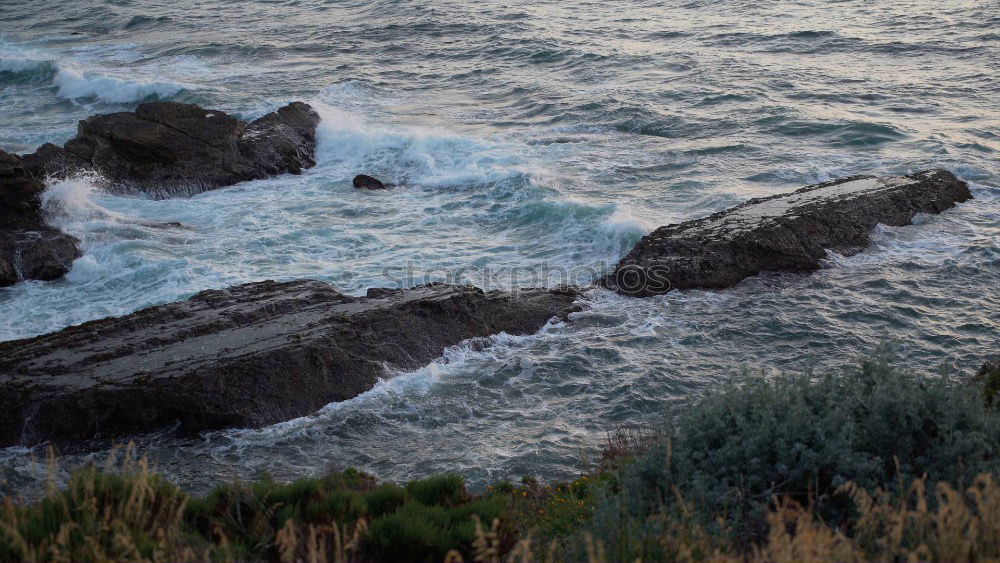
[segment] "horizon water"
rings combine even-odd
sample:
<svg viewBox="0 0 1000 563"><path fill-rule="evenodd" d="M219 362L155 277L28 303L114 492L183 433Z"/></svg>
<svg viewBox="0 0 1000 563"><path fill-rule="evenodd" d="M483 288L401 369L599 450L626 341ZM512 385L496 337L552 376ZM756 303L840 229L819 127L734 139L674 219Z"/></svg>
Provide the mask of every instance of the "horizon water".
<svg viewBox="0 0 1000 563"><path fill-rule="evenodd" d="M901 365L930 374L964 379L1000 347L1000 7L991 2L806 1L795 5L741 1L431 3L403 0L327 2L217 0L160 4L123 0L0 2L0 149L21 153L72 138L78 121L92 114L131 110L145 100L192 102L249 120L298 99L320 111L316 166L303 174L248 182L186 198L156 199L105 194L87 176L51 183L44 197L51 222L81 239L84 254L60 282L26 282L0 289L0 340L19 339L248 281L315 278L356 296L371 288L446 281L498 288L592 281L656 226L701 217L749 199L847 175L907 173L942 166L969 182L975 199L906 227L877 228L869 249L850 257L831 254L825 268L811 275L762 275L724 291L678 291L652 299L629 299L595 288L582 297L583 311L528 336L502 335L448 349L441 359L413 372L388 374L373 390L305 417L259 429L235 429L181 437L169 431L139 438L138 448L167 478L193 491L266 472L283 481L352 466L396 482L451 470L463 474L473 487L526 474L550 481L576 475L608 431L621 424L656 424L668 403L696 395L731 373L845 369L887 337L897 345ZM0 448L0 493L33 494L47 478L43 448ZM355 191L350 182L360 172L403 186L387 192ZM89 461L103 462L107 448L64 455L59 476Z"/></svg>

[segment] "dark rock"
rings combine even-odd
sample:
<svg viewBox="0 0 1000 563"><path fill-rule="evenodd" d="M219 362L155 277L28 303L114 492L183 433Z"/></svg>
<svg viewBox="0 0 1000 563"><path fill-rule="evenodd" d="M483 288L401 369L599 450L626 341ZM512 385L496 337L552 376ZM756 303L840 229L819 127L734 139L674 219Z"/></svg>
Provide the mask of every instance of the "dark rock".
<svg viewBox="0 0 1000 563"><path fill-rule="evenodd" d="M26 279L54 280L68 272L73 261L81 254L77 246L78 240L45 224L40 198L45 186L39 174L27 166L21 158L15 155L0 151L0 287L10 285Z"/></svg>
<svg viewBox="0 0 1000 563"><path fill-rule="evenodd" d="M390 187L374 177L362 174L354 177L353 182L354 188L362 189L377 190L387 189Z"/></svg>
<svg viewBox="0 0 1000 563"><path fill-rule="evenodd" d="M137 190L156 196L190 194L246 181L287 173L299 174L304 169L315 165L315 128L321 118L307 103L295 102L250 123L243 122L223 112L175 102L153 102L139 105L136 111L92 116L80 122L77 135L62 148L48 144L24 158L33 167L49 175L62 176L81 170L95 170L120 189Z"/></svg>
<svg viewBox="0 0 1000 563"><path fill-rule="evenodd" d="M191 230L190 228L182 223L174 221L169 222L143 221L138 224L140 224L147 227L159 229L172 229Z"/></svg>
<svg viewBox="0 0 1000 563"><path fill-rule="evenodd" d="M0 446L36 444L48 440L64 446L95 438L113 439L179 424L184 432L227 427L256 427L308 414L331 402L349 399L371 388L388 367L407 370L425 366L445 349L466 339L504 332L515 334L534 333L553 316L562 317L575 310L575 290L524 290L517 293L485 292L474 287L432 284L405 290L376 290L361 298L346 296L320 281L302 280L284 283L269 281L201 292L189 300L145 309L126 316L90 322L36 338L0 343Z"/></svg>
<svg viewBox="0 0 1000 563"><path fill-rule="evenodd" d="M791 193L755 199L705 218L659 228L645 237L618 264L614 272L598 282L623 294L642 297L665 293L672 289L729 287L748 277L764 272L807 272L819 269L828 248L845 253L857 252L868 244L871 231L878 223L895 226L909 224L916 213L939 213L971 198L967 184L946 170L930 170L903 177L856 176L806 187Z"/></svg>

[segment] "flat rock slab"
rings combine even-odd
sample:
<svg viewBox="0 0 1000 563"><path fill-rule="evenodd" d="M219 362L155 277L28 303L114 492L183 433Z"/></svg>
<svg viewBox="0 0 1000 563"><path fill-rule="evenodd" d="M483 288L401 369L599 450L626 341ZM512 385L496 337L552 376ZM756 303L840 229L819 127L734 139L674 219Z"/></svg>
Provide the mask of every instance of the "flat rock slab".
<svg viewBox="0 0 1000 563"><path fill-rule="evenodd" d="M661 227L644 237L618 264L613 273L600 280L600 284L626 295L642 297L665 293L673 289L700 288L716 289L730 287L748 277L764 272L807 272L819 269L828 249L848 254L861 250L869 243L871 230L878 224L897 226L909 224L917 213L939 213L973 197L966 184L948 171L936 169L905 176L856 176L805 187L791 193L750 200L738 206L701 219Z"/></svg>
<svg viewBox="0 0 1000 563"><path fill-rule="evenodd" d="M485 292L475 287L432 284L405 290L378 289L361 298L343 295L321 281L301 280L283 283L267 281L202 292L185 301L148 308L126 316L89 322L36 338L0 343L0 446L29 445L49 441L66 447L93 439L115 439L180 423L182 431L194 431L231 427L257 427L309 414L329 403L349 399L371 388L391 368L406 370L420 368L441 355L444 349L468 339L499 333L533 334L553 317L563 317L579 308L573 304L578 292L571 289Z"/></svg>

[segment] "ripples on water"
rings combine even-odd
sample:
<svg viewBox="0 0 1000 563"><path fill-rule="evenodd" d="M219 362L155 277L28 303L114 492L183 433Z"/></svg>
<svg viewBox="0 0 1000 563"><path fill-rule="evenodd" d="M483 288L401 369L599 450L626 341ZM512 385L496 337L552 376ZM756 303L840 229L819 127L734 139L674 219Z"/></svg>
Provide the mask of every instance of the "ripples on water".
<svg viewBox="0 0 1000 563"><path fill-rule="evenodd" d="M368 393L305 418L258 430L232 430L184 440L168 434L145 439L141 447L169 477L193 489L267 470L283 480L352 464L396 481L446 470L461 470L473 483L528 474L560 479L579 469L581 453L617 423L657 420L664 401L684 398L743 365L770 373L816 365L838 370L887 334L898 340L904 364L959 376L973 370L1000 342L1000 117L997 113L1000 15L990 2L758 2L489 3L361 2L180 2L154 6L123 0L97 3L45 2L8 6L0 14L0 148L22 152L72 137L77 121L93 113L129 110L146 98L194 102L253 118L295 99L307 99L322 112L318 166L302 176L252 182L186 199L156 201L99 194L84 177L52 185L47 198L53 221L81 238L86 252L63 282L22 284L0 292L0 339L20 338L189 296L198 290L260 279L319 278L352 293L402 280L440 279L457 271L480 285L523 285L533 281L510 268L547 269L579 283L612 263L656 225L696 218L744 200L843 175L947 167L972 183L976 200L908 227L879 230L869 251L849 258L831 256L829 267L811 276L763 275L726 292L682 292L636 301L593 290L584 311L535 335L461 345L427 368L390 379ZM34 450L0 451L0 490L27 492L39 482ZM362 171L407 185L389 193L357 193L348 181ZM106 453L68 456L66 468ZM185 229L154 228L149 222L183 222Z"/></svg>

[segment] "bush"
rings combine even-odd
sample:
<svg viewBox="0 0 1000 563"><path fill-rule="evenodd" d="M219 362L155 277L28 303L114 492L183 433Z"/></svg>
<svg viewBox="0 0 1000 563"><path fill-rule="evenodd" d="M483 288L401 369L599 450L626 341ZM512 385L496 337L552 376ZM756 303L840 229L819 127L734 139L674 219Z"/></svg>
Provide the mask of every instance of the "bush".
<svg viewBox="0 0 1000 563"><path fill-rule="evenodd" d="M364 545L364 553L374 561L443 562L449 551L456 550L468 554L475 538L475 526L473 514L485 522L490 522L501 515L506 503L502 497L492 497L457 507L431 506L421 503L408 503L389 515L374 520L370 526Z"/></svg>
<svg viewBox="0 0 1000 563"><path fill-rule="evenodd" d="M467 501L464 480L461 476L453 474L446 474L422 480L412 481L407 484L407 491L419 502L428 506L453 506Z"/></svg>
<svg viewBox="0 0 1000 563"><path fill-rule="evenodd" d="M946 379L921 377L893 367L891 350L885 348L849 373L822 375L783 375L772 380L741 374L671 412L663 443L621 470L619 489L605 489L590 528L597 537L607 538L612 559L651 555L643 537L656 537L658 522L681 514L680 498L696 506L703 522L717 533L728 533L741 547L763 539L767 531L766 511L776 494L814 505L818 515L834 525L853 514L850 500L836 491L851 480L864 489L884 488L899 493L898 484L926 475L933 481L947 481L961 487L971 484L977 473L997 470L1000 451L1000 415L986 406L978 394ZM718 514L726 518L726 526L711 523Z"/></svg>
<svg viewBox="0 0 1000 563"><path fill-rule="evenodd" d="M369 515L373 518L392 513L406 502L406 491L402 488L394 484L385 484L374 489L366 495L366 499Z"/></svg>
<svg viewBox="0 0 1000 563"><path fill-rule="evenodd" d="M976 376L976 381L983 386L983 396L988 405L996 407L1000 407L1000 359L996 359L985 362Z"/></svg>

